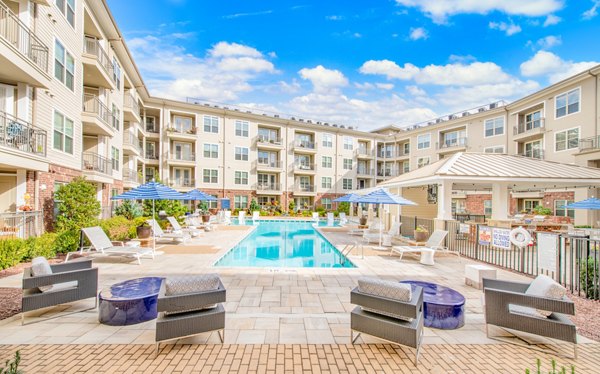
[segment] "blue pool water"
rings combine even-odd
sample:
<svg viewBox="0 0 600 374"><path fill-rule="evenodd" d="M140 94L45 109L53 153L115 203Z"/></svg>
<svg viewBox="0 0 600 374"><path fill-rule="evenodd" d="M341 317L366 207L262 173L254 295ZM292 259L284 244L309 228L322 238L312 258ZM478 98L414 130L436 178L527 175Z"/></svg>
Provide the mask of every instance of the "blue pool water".
<svg viewBox="0 0 600 374"><path fill-rule="evenodd" d="M254 231L214 264L220 267L293 267L349 268L356 267L313 227L313 222L307 221L291 221L260 221ZM252 220L246 220L246 224L251 224Z"/></svg>

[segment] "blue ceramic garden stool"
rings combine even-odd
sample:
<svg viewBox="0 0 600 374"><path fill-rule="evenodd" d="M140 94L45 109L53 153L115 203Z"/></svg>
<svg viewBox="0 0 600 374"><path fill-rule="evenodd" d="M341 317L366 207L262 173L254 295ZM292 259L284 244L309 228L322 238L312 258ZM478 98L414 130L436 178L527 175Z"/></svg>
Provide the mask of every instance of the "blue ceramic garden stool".
<svg viewBox="0 0 600 374"><path fill-rule="evenodd" d="M409 280L400 282L423 288L424 324L427 327L442 329L457 329L463 327L465 322L464 310L465 300L464 296L458 292L450 288L438 284L426 282Z"/></svg>
<svg viewBox="0 0 600 374"><path fill-rule="evenodd" d="M157 299L163 278L157 277L146 277L126 281L112 285L109 289L102 291L99 295L99 323L115 326L120 326L136 324L157 318Z"/></svg>

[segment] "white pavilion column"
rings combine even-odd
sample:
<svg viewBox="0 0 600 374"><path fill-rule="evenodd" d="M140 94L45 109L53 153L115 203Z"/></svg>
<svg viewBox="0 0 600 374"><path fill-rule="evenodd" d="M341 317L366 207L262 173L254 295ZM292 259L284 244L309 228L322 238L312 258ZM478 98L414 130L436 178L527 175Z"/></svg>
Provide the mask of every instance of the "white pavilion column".
<svg viewBox="0 0 600 374"><path fill-rule="evenodd" d="M508 183L504 182L498 182L492 184L492 214L491 219L496 220L506 220L508 217L509 195L508 188Z"/></svg>
<svg viewBox="0 0 600 374"><path fill-rule="evenodd" d="M437 195L437 216L435 220L435 229L445 229L445 221L452 220L452 182L445 180L438 184Z"/></svg>

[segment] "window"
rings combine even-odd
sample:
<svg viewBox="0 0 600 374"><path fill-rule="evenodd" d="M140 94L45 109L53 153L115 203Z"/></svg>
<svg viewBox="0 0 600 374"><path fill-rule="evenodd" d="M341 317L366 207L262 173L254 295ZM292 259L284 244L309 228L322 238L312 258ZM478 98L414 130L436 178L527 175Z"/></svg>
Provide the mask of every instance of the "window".
<svg viewBox="0 0 600 374"><path fill-rule="evenodd" d="M494 146L490 147L486 147L484 150L485 153L504 153L504 146Z"/></svg>
<svg viewBox="0 0 600 374"><path fill-rule="evenodd" d="M248 183L248 172L240 171L235 171L235 174L234 183L240 185L247 185Z"/></svg>
<svg viewBox="0 0 600 374"><path fill-rule="evenodd" d="M537 141L529 142L524 145L525 149L524 156L532 158L541 159L543 158L542 142L539 140Z"/></svg>
<svg viewBox="0 0 600 374"><path fill-rule="evenodd" d="M565 205L572 203L573 203L573 201L567 200L555 200L554 203L554 211L555 211L554 215L557 216L566 216L574 219L575 213L574 209L567 209L566 210Z"/></svg>
<svg viewBox="0 0 600 374"><path fill-rule="evenodd" d="M332 157L328 156L322 156L322 167L325 168L332 168Z"/></svg>
<svg viewBox="0 0 600 374"><path fill-rule="evenodd" d="M115 148L116 147L111 147L112 167L112 169L118 171L120 162L118 161L120 160L119 149Z"/></svg>
<svg viewBox="0 0 600 374"><path fill-rule="evenodd" d="M555 151L562 151L570 149L578 148L579 144L579 128L574 128L576 129L571 129L555 133Z"/></svg>
<svg viewBox="0 0 600 374"><path fill-rule="evenodd" d="M523 200L523 205L522 210L528 211L526 212L528 213L532 213L534 209L542 204L541 200L535 199L527 199Z"/></svg>
<svg viewBox="0 0 600 374"><path fill-rule="evenodd" d="M280 167L281 163L278 160L278 153L274 152L262 151L258 151L258 158L257 162L261 165L265 165L271 167Z"/></svg>
<svg viewBox="0 0 600 374"><path fill-rule="evenodd" d="M420 168L429 164L430 162L430 158L428 157L420 157L422 158L418 158L417 163L417 168Z"/></svg>
<svg viewBox="0 0 600 374"><path fill-rule="evenodd" d="M332 208L332 200L329 198L321 198L321 205L324 209L329 210L333 209Z"/></svg>
<svg viewBox="0 0 600 374"><path fill-rule="evenodd" d="M205 183L209 183L214 184L218 183L218 170L214 169L203 169L203 182Z"/></svg>
<svg viewBox="0 0 600 374"><path fill-rule="evenodd" d="M322 182L322 188L326 188L328 189L332 188L332 178L330 177L323 177L321 178Z"/></svg>
<svg viewBox="0 0 600 374"><path fill-rule="evenodd" d="M219 131L219 121L218 117L214 116L204 116L203 121L204 119L204 132L213 133L218 133Z"/></svg>
<svg viewBox="0 0 600 374"><path fill-rule="evenodd" d="M406 173L410 171L410 163L409 161L405 161L402 163L402 167L403 173Z"/></svg>
<svg viewBox="0 0 600 374"><path fill-rule="evenodd" d="M345 150L352 150L353 148L353 144L354 140L352 137L344 136L343 141L343 145Z"/></svg>
<svg viewBox="0 0 600 374"><path fill-rule="evenodd" d="M402 147L403 147L403 154L405 155L409 155L410 153L410 143L404 143Z"/></svg>
<svg viewBox="0 0 600 374"><path fill-rule="evenodd" d="M53 148L57 150L62 151L66 153L73 154L74 122L55 110L54 115L54 125L53 144Z"/></svg>
<svg viewBox="0 0 600 374"><path fill-rule="evenodd" d="M175 115L177 116L173 116L173 124L175 131L176 131L180 133L193 133L193 127L192 122L193 122L192 118L188 117L179 116Z"/></svg>
<svg viewBox="0 0 600 374"><path fill-rule="evenodd" d="M113 80L114 80L116 84L117 90L120 90L121 74L121 68L119 64L116 59L116 58L113 57Z"/></svg>
<svg viewBox="0 0 600 374"><path fill-rule="evenodd" d="M580 89L578 88L557 96L556 95L555 102L556 119L567 115L579 112L580 108Z"/></svg>
<svg viewBox="0 0 600 374"><path fill-rule="evenodd" d="M112 104L112 125L116 130L120 130L120 111L116 106L115 104Z"/></svg>
<svg viewBox="0 0 600 374"><path fill-rule="evenodd" d="M524 131L528 131L537 128L541 127L542 123L541 118L541 111L536 111L525 115L525 127Z"/></svg>
<svg viewBox="0 0 600 374"><path fill-rule="evenodd" d="M208 206L209 209L218 209L218 195L209 195L215 198L215 200L208 201L206 202Z"/></svg>
<svg viewBox="0 0 600 374"><path fill-rule="evenodd" d="M258 139L262 142L267 142L275 144L281 144L281 139L279 138L279 134L278 130L266 128L260 128L259 126L258 131Z"/></svg>
<svg viewBox="0 0 600 374"><path fill-rule="evenodd" d="M499 118L490 119L486 120L484 125L485 131L485 137L490 137L504 134L504 117L497 117Z"/></svg>
<svg viewBox="0 0 600 374"><path fill-rule="evenodd" d="M420 149L426 149L430 148L431 144L431 134L422 134L424 135L419 135L417 139L417 148Z"/></svg>
<svg viewBox="0 0 600 374"><path fill-rule="evenodd" d="M248 137L249 135L249 122L245 121L236 120L235 125L235 135L237 136L244 137Z"/></svg>
<svg viewBox="0 0 600 374"><path fill-rule="evenodd" d="M342 183L343 181L342 188L345 190L352 190L353 180L349 178L343 178Z"/></svg>
<svg viewBox="0 0 600 374"><path fill-rule="evenodd" d="M353 160L351 159L343 159L343 169L346 170L352 170L352 164Z"/></svg>
<svg viewBox="0 0 600 374"><path fill-rule="evenodd" d="M218 145L216 144L205 144L203 145L204 157L207 158L218 158Z"/></svg>
<svg viewBox="0 0 600 374"><path fill-rule="evenodd" d="M74 82L75 66L75 62L73 57L57 39L55 42L55 63L54 70L55 78L61 82L72 91L74 90Z"/></svg>
<svg viewBox="0 0 600 374"><path fill-rule="evenodd" d="M248 161L248 156L249 152L248 148L244 147L235 147L235 160L246 161Z"/></svg>
<svg viewBox="0 0 600 374"><path fill-rule="evenodd" d="M75 11L74 13L75 5L75 0L56 0L56 4L61 13L65 16L69 24L74 27L74 17Z"/></svg>
<svg viewBox="0 0 600 374"><path fill-rule="evenodd" d="M248 196L234 196L234 209L246 209L248 205Z"/></svg>
<svg viewBox="0 0 600 374"><path fill-rule="evenodd" d="M492 200L484 200L483 204L484 206L484 214L486 217L490 217L492 214Z"/></svg>
<svg viewBox="0 0 600 374"><path fill-rule="evenodd" d="M466 146L466 130L460 130L456 131L448 132L443 134L443 139L442 148L447 147L462 146Z"/></svg>
<svg viewBox="0 0 600 374"><path fill-rule="evenodd" d="M333 146L333 138L331 134L326 134L328 133L324 134L323 135L322 141L323 147L329 148L332 148Z"/></svg>

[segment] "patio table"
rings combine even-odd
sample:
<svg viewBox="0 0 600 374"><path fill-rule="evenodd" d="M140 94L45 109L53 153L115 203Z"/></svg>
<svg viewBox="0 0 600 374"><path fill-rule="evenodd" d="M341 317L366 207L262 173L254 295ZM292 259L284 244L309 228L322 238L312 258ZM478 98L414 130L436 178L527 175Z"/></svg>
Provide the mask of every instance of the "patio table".
<svg viewBox="0 0 600 374"><path fill-rule="evenodd" d="M107 325L118 326L131 325L151 320L157 318L157 299L163 278L159 277L146 277L129 280L115 284L100 292L99 297L99 322Z"/></svg>
<svg viewBox="0 0 600 374"><path fill-rule="evenodd" d="M427 327L442 329L457 329L463 327L465 322L464 311L465 299L463 295L453 289L434 283L420 281L408 280L399 282L401 283L410 284L413 289L418 286L423 288L424 324Z"/></svg>

